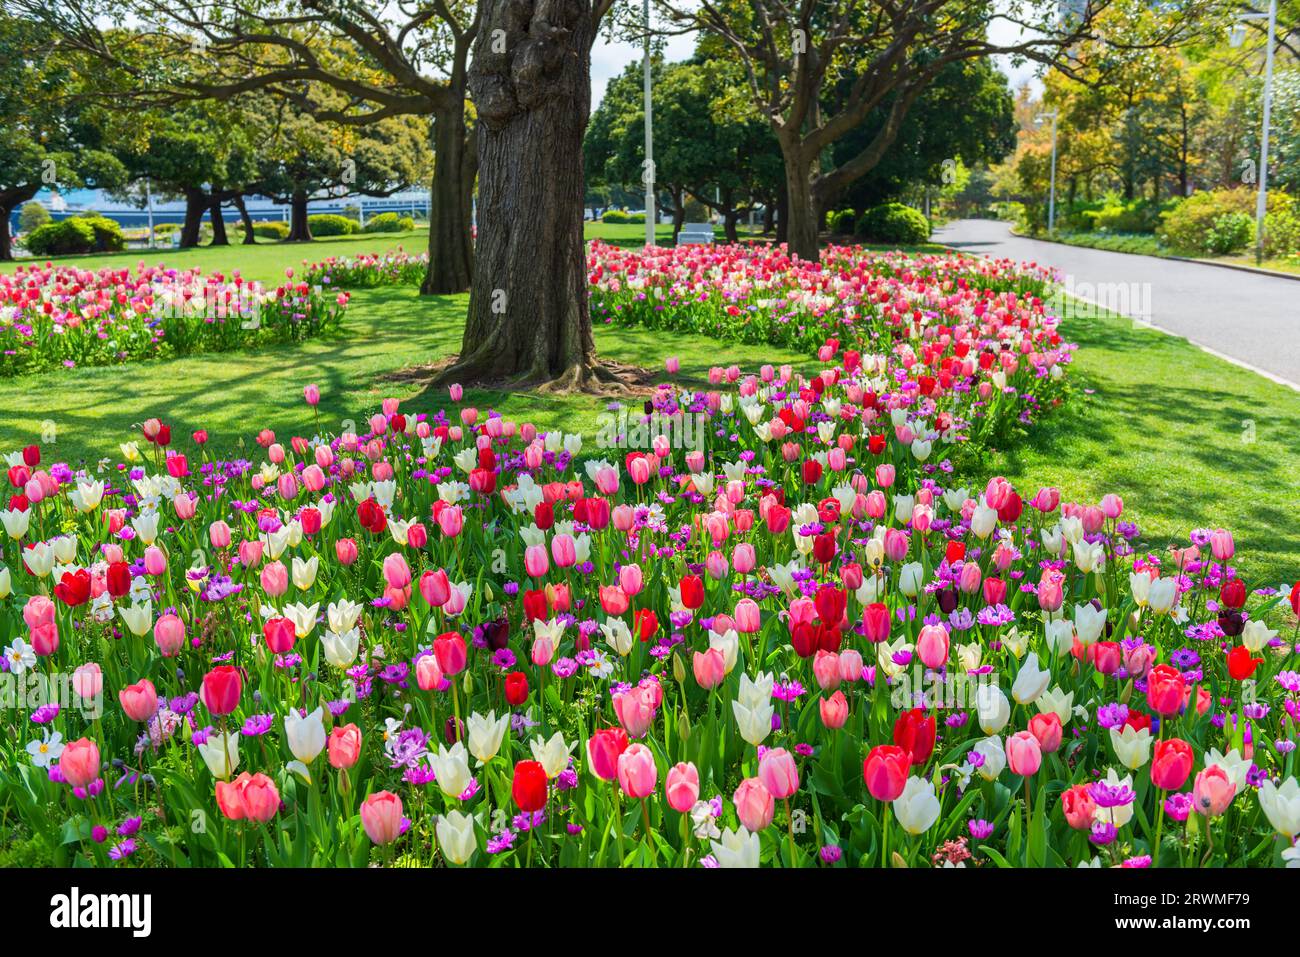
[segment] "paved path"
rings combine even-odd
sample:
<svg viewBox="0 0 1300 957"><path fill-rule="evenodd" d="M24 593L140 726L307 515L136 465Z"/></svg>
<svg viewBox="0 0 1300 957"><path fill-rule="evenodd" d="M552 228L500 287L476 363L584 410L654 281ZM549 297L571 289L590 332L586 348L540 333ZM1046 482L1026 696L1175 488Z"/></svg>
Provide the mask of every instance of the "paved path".
<svg viewBox="0 0 1300 957"><path fill-rule="evenodd" d="M970 252L1037 262L1055 267L1063 273L1066 290L1119 312L1148 320L1154 326L1183 337L1214 353L1300 390L1300 281L1194 263L1070 246L1013 236L1007 223L987 220L958 220L936 231L933 240Z"/></svg>

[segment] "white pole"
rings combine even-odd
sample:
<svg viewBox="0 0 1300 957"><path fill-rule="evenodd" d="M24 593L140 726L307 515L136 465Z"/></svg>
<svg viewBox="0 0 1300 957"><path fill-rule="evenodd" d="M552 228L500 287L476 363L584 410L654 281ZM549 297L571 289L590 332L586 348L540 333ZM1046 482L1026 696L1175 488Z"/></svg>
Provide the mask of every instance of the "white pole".
<svg viewBox="0 0 1300 957"><path fill-rule="evenodd" d="M654 182L653 139L652 125L653 121L651 91L650 7L649 0L644 0L643 9L645 34L643 46L643 69L645 132L645 167L643 173L645 188L645 208L646 246L655 246L655 223L656 219Z"/></svg>
<svg viewBox="0 0 1300 957"><path fill-rule="evenodd" d="M155 245L154 240L154 228L153 205L150 180L146 177L146 195L148 215L148 248L153 249Z"/></svg>
<svg viewBox="0 0 1300 957"><path fill-rule="evenodd" d="M1268 33L1263 101L1262 131L1256 215L1256 262L1258 266L1262 262L1265 237L1265 221L1267 198L1267 174L1271 111L1271 89L1273 73L1273 53L1277 5L1275 0L1270 0L1268 19Z"/></svg>
<svg viewBox="0 0 1300 957"><path fill-rule="evenodd" d="M1051 134L1052 141L1049 210L1049 236L1054 235L1056 188L1057 151L1057 119L1059 111L1053 111Z"/></svg>

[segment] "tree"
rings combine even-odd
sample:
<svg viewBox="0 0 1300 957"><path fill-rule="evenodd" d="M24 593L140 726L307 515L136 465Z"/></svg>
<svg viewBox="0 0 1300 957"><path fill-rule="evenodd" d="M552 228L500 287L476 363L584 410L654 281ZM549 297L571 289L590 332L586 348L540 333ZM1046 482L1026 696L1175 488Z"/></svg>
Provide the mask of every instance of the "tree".
<svg viewBox="0 0 1300 957"><path fill-rule="evenodd" d="M436 158L430 190L430 264L420 291L424 294L460 293L469 287L474 259L471 225L476 156L466 103L467 61L478 29L481 5L469 0L415 0L379 5L358 0L9 0L29 17L49 24L66 42L132 74L137 82L130 95L136 100L166 105L187 99L227 101L261 88L293 101L301 109L310 109L310 100L301 98L302 84L326 84L345 98L320 110L317 120L361 127L401 115L432 117L432 144ZM130 27L136 40L129 50L105 42L104 21ZM172 69L169 65L194 59L196 52L206 67L200 71Z"/></svg>
<svg viewBox="0 0 1300 957"><path fill-rule="evenodd" d="M477 260L460 357L439 377L444 381L538 384L549 390L598 389L617 383L617 374L596 360L589 310L583 235L583 142L590 104L590 47L612 0L553 2L549 0L482 0L468 83L478 118L479 223L476 252Z"/></svg>
<svg viewBox="0 0 1300 957"><path fill-rule="evenodd" d="M920 96L903 121L893 146L875 167L829 201L861 212L870 207L899 197L913 184L942 184L959 163L969 167L1000 160L1016 147L1016 127L1012 99L1005 76L987 59L950 63ZM851 161L853 156L865 149L887 119L893 103L888 100L832 148L832 162L837 165Z"/></svg>
<svg viewBox="0 0 1300 957"><path fill-rule="evenodd" d="M742 66L753 108L771 124L783 154L789 211L788 241L793 252L804 259L818 259L818 232L825 203L879 164L899 134L906 115L923 91L949 64L1001 53L1061 66L1065 50L1090 34L1092 19L1108 0L1085 3L1079 16L1059 17L1056 0L1026 0L1008 5L986 0L919 0L913 3L862 3L855 0L701 0L689 5L672 0L656 0L656 4L679 29L684 25L708 34ZM874 136L860 151L828 168L823 167L826 152L886 103L890 106ZM1000 22L1023 30L1014 42L998 43L989 40L990 28Z"/></svg>
<svg viewBox="0 0 1300 957"><path fill-rule="evenodd" d="M77 68L76 59L50 52L50 36L40 25L0 12L0 261L12 259L10 221L13 210L32 199L42 188L112 187L125 177L125 169L104 141L105 112L75 98L86 77Z"/></svg>

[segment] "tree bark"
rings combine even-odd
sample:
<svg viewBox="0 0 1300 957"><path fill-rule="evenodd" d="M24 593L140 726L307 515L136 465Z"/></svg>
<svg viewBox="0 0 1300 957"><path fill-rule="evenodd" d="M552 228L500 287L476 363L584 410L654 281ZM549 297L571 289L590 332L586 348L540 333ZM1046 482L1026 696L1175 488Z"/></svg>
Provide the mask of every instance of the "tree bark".
<svg viewBox="0 0 1300 957"><path fill-rule="evenodd" d="M0 206L0 261L9 261L13 259L10 226L10 219L12 212L12 207Z"/></svg>
<svg viewBox="0 0 1300 957"><path fill-rule="evenodd" d="M215 193L209 198L208 211L212 226L213 236L211 246L228 246L229 242L223 216L220 193Z"/></svg>
<svg viewBox="0 0 1300 957"><path fill-rule="evenodd" d="M777 244L785 244L788 240L789 212L789 196L783 179L781 183L776 205L776 231L775 240Z"/></svg>
<svg viewBox="0 0 1300 957"><path fill-rule="evenodd" d="M768 200L764 202L764 209L762 219L762 232L765 236L773 233L775 226L774 205L773 201Z"/></svg>
<svg viewBox="0 0 1300 957"><path fill-rule="evenodd" d="M473 137L467 134L463 106L458 104L454 111L436 116L434 122L434 143L435 167L430 196L428 266L420 291L421 295L453 294L469 290L474 269L474 252L471 232L473 183L475 162L472 155Z"/></svg>
<svg viewBox="0 0 1300 957"><path fill-rule="evenodd" d="M180 238L180 248L192 248L197 246L199 242L202 219L208 204L207 199L202 190L189 186L185 191L186 208L184 221Z"/></svg>
<svg viewBox="0 0 1300 957"><path fill-rule="evenodd" d="M819 243L820 211L812 182L813 168L812 160L803 156L795 146L783 144L787 205L784 211L789 213L786 231L786 241L791 255L810 262L819 261Z"/></svg>
<svg viewBox="0 0 1300 957"><path fill-rule="evenodd" d="M308 195L303 189L292 192L291 199L291 227L286 242L312 241L312 236L308 219Z"/></svg>
<svg viewBox="0 0 1300 957"><path fill-rule="evenodd" d="M243 244L249 245L256 244L256 238L253 223L242 194L237 193L231 198L240 216L244 233Z"/></svg>
<svg viewBox="0 0 1300 957"><path fill-rule="evenodd" d="M673 200L673 237L674 245L676 245L678 238L685 221L685 210L683 192L682 188L674 188L671 192Z"/></svg>
<svg viewBox="0 0 1300 957"><path fill-rule="evenodd" d="M462 348L458 360L439 377L444 381L543 385L548 390L590 389L616 378L597 363L588 306L582 211L584 198L582 144L590 103L590 40L594 28L590 0L484 0L468 82L478 114L479 213L474 275Z"/></svg>

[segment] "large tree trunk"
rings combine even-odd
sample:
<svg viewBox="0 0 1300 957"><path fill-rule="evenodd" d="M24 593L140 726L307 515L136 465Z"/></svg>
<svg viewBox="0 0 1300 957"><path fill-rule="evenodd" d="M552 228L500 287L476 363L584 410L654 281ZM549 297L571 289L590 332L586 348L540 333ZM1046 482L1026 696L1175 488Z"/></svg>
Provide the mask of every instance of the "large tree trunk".
<svg viewBox="0 0 1300 957"><path fill-rule="evenodd" d="M221 199L219 193L214 193L211 197L209 203L209 214L212 226L213 236L211 246L228 246L229 242L223 216Z"/></svg>
<svg viewBox="0 0 1300 957"><path fill-rule="evenodd" d="M787 207L781 212L788 213L788 223L786 229L786 239L791 255L807 261L816 262L819 258L819 230L821 219L816 195L812 187L812 160L803 156L802 152L792 146L783 146Z"/></svg>
<svg viewBox="0 0 1300 957"><path fill-rule="evenodd" d="M775 214L774 201L769 200L765 200L762 221L762 232L765 236L770 235L774 232L775 224Z"/></svg>
<svg viewBox="0 0 1300 957"><path fill-rule="evenodd" d="M458 105L454 111L436 117L434 123L435 167L430 196L429 229L429 262L420 291L422 295L459 293L468 290L473 277L474 255L471 232L474 159L471 154L474 139L467 136L463 107Z"/></svg>
<svg viewBox="0 0 1300 957"><path fill-rule="evenodd" d="M291 226L287 241L293 242L313 240L308 219L308 194L303 190L297 190L291 194Z"/></svg>
<svg viewBox="0 0 1300 957"><path fill-rule="evenodd" d="M10 218L12 214L12 207L0 205L0 261L9 261L13 259L10 226Z"/></svg>
<svg viewBox="0 0 1300 957"><path fill-rule="evenodd" d="M443 381L543 384L552 389L588 388L613 377L597 363L588 308L582 213L584 196L582 144L590 103L590 44L593 26L589 0L484 0L469 75L469 87L478 113L479 171L479 217L473 282L460 358L439 378Z"/></svg>
<svg viewBox="0 0 1300 957"><path fill-rule="evenodd" d="M239 214L244 232L243 244L256 244L256 239L253 222L249 213L242 194L236 194L231 198Z"/></svg>
<svg viewBox="0 0 1300 957"><path fill-rule="evenodd" d="M184 221L180 238L180 248L192 248L198 245L200 236L202 219L208 204L207 198L201 190L191 187L185 189L186 208Z"/></svg>
<svg viewBox="0 0 1300 957"><path fill-rule="evenodd" d="M671 192L673 203L673 238L675 246L685 221L685 210L683 192L682 188L674 188Z"/></svg>
<svg viewBox="0 0 1300 957"><path fill-rule="evenodd" d="M783 179L781 183L776 206L776 232L775 239L777 244L785 244L788 240L789 212L789 196Z"/></svg>

